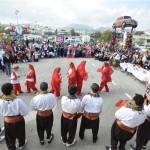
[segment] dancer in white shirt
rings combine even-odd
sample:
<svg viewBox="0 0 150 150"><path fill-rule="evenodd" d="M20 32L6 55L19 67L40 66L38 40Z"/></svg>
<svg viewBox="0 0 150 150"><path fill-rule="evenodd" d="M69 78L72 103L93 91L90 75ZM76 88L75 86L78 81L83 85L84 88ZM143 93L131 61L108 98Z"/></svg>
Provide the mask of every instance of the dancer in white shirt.
<svg viewBox="0 0 150 150"><path fill-rule="evenodd" d="M1 114L4 118L5 135L6 143L6 144L9 150L16 150L16 146L15 144L17 138L19 142L19 150L23 149L26 143L25 137L25 121L23 116L27 115L28 113L28 109L26 104L21 99L14 96L13 93L13 87L11 83L4 83L1 88L3 95L1 99L0 100L0 116Z"/></svg>
<svg viewBox="0 0 150 150"><path fill-rule="evenodd" d="M79 112L80 114L81 110L81 103L80 99L77 98L75 94L76 94L77 90L76 86L72 85L73 86L69 86L68 89L69 96L63 96L61 100L62 111L61 124L61 134L62 140L64 145L68 147L74 145L76 141L75 138L77 126L77 116ZM68 133L68 137L67 135Z"/></svg>
<svg viewBox="0 0 150 150"><path fill-rule="evenodd" d="M46 82L42 82L40 85L40 90L41 90L40 94L36 96L32 99L31 104L33 110L37 111L36 119L37 129L38 134L41 145L44 145L45 141L44 140L44 131L46 131L47 135L47 139L49 144L51 143L54 137L54 134L52 133L51 132L53 124L53 110L52 110L56 105L56 98L54 94L50 93L48 93L48 84Z"/></svg>
<svg viewBox="0 0 150 150"><path fill-rule="evenodd" d="M136 132L137 127L142 124L145 120L146 119L146 115L144 110L143 107L144 99L142 95L136 94L133 98L127 105L128 106L124 106L117 111L116 111L115 115L116 119L112 126L111 131L111 148L107 146L106 145L106 150L117 150L118 142L119 144L119 150L125 150L125 146L127 142L128 141L133 137Z"/></svg>
<svg viewBox="0 0 150 150"><path fill-rule="evenodd" d="M20 80L19 82L19 80L20 76L18 72L19 68L19 66L17 65L13 65L12 69L13 69L12 73L11 74L11 82L13 86L14 93L15 95L19 95L20 94L24 92L21 90Z"/></svg>
<svg viewBox="0 0 150 150"><path fill-rule="evenodd" d="M99 91L99 85L95 83L93 83L91 87L91 92L87 95L84 96L81 102L81 106L83 111L83 114L80 127L79 136L82 141L84 138L84 133L85 129L92 129L93 137L93 143L95 143L97 141L99 128L99 115L101 114L102 110L103 100L101 96L100 98Z"/></svg>

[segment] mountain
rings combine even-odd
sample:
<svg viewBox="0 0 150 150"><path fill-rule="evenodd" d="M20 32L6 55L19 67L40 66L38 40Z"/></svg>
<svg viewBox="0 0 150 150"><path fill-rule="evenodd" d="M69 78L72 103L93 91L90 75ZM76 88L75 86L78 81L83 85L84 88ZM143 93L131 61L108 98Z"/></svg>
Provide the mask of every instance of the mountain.
<svg viewBox="0 0 150 150"><path fill-rule="evenodd" d="M69 31L72 29L73 29L77 32L94 32L95 31L93 27L87 25L79 24L73 24L69 25L65 27L61 28L66 30Z"/></svg>
<svg viewBox="0 0 150 150"><path fill-rule="evenodd" d="M110 27L100 27L94 30L96 31L103 32L107 30L113 31L112 30L112 28Z"/></svg>

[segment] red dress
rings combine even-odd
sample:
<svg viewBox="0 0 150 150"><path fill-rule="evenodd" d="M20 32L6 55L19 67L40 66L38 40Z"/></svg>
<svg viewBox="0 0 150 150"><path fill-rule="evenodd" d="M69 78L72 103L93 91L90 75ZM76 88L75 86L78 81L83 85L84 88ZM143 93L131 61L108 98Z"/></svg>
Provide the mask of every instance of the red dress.
<svg viewBox="0 0 150 150"><path fill-rule="evenodd" d="M81 93L82 86L83 84L83 80L87 80L88 76L88 75L85 69L86 61L80 61L82 62L78 65L77 70L77 95L80 95Z"/></svg>
<svg viewBox="0 0 150 150"><path fill-rule="evenodd" d="M68 86L75 85L76 87L77 83L77 78L75 65L71 62L70 65L71 66L68 71Z"/></svg>
<svg viewBox="0 0 150 150"><path fill-rule="evenodd" d="M51 79L51 90L50 91L56 95L58 98L60 96L61 88L62 76L61 78L60 72L61 68L60 67L56 67L58 68L55 68Z"/></svg>
<svg viewBox="0 0 150 150"><path fill-rule="evenodd" d="M112 69L109 63L106 63L106 64L102 66L102 67L97 70L99 73L100 71L102 76L101 77L100 90L99 88L100 92L103 88L104 86L106 90L106 92L109 92L109 89L107 83L112 81L111 76L113 70Z"/></svg>
<svg viewBox="0 0 150 150"><path fill-rule="evenodd" d="M35 71L33 70L31 70L27 72L26 79L27 92L30 93L31 91L31 89L36 92L38 91L35 85L36 83L36 78Z"/></svg>

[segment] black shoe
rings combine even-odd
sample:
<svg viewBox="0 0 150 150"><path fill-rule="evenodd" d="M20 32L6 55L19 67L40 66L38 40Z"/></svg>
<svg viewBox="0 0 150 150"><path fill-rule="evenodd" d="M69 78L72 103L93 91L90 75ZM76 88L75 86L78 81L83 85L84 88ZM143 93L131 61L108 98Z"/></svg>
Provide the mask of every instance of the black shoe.
<svg viewBox="0 0 150 150"><path fill-rule="evenodd" d="M130 145L130 150L135 150L135 146L131 144Z"/></svg>
<svg viewBox="0 0 150 150"><path fill-rule="evenodd" d="M146 146L142 146L142 150L145 150L146 148Z"/></svg>
<svg viewBox="0 0 150 150"><path fill-rule="evenodd" d="M82 141L84 138L84 134L79 134L79 137Z"/></svg>
<svg viewBox="0 0 150 150"><path fill-rule="evenodd" d="M93 138L93 143L96 143L97 141L97 137L95 138Z"/></svg>
<svg viewBox="0 0 150 150"><path fill-rule="evenodd" d="M44 140L40 141L40 144L43 145L44 145Z"/></svg>
<svg viewBox="0 0 150 150"><path fill-rule="evenodd" d="M106 146L106 150L111 150L111 147L110 146Z"/></svg>
<svg viewBox="0 0 150 150"><path fill-rule="evenodd" d="M48 144L50 144L54 138L54 134L52 133L49 139L46 140L48 140Z"/></svg>

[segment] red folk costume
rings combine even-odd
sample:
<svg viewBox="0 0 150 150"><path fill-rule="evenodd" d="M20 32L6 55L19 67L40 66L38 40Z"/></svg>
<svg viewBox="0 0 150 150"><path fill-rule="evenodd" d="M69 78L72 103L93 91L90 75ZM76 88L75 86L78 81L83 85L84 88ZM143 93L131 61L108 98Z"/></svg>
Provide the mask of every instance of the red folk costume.
<svg viewBox="0 0 150 150"><path fill-rule="evenodd" d="M83 84L83 80L87 80L88 76L88 75L85 69L86 61L80 61L82 62L78 65L77 70L77 95L80 95L81 93L82 86Z"/></svg>
<svg viewBox="0 0 150 150"><path fill-rule="evenodd" d="M69 65L69 68L67 73L68 75L68 86L75 85L77 85L77 79L76 70L75 66L73 62L72 61Z"/></svg>
<svg viewBox="0 0 150 150"><path fill-rule="evenodd" d="M55 94L57 98L58 97L60 96L61 88L61 84L62 78L60 74L60 72L61 68L59 67L58 67L54 69L51 81L51 92Z"/></svg>
<svg viewBox="0 0 150 150"><path fill-rule="evenodd" d="M37 92L38 91L35 85L36 83L36 76L35 71L33 65L29 64L29 70L26 75L26 80L27 92L30 93L31 92L31 88L34 92Z"/></svg>
<svg viewBox="0 0 150 150"><path fill-rule="evenodd" d="M14 65L12 68L13 70L11 74L11 83L13 86L13 90L15 95L17 95L23 93L23 91L21 89L20 81L19 80L20 76L17 71L18 71L19 67L18 65Z"/></svg>
<svg viewBox="0 0 150 150"><path fill-rule="evenodd" d="M109 89L107 83L112 81L111 76L111 75L113 72L113 71L109 63L105 62L104 61L104 65L96 71L101 72L101 76L102 74L101 78L100 89L99 88L100 91L105 87L106 92L109 92Z"/></svg>

